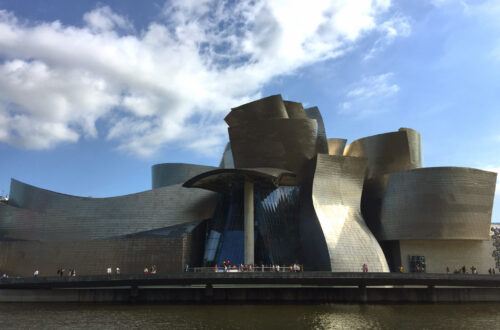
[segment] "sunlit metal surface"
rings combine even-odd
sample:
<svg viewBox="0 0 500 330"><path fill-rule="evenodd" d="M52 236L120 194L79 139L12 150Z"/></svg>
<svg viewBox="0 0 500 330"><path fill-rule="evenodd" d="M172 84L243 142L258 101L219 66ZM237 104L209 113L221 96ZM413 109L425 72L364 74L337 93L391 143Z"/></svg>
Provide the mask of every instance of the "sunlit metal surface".
<svg viewBox="0 0 500 330"><path fill-rule="evenodd" d="M385 272L389 271L385 257L377 241L364 222L360 209L360 203L366 164L366 160L362 158L337 156L318 154L314 172L314 178L312 184L312 203L316 220L312 219L302 218L303 227L309 227L314 226L314 221L320 229L323 237L313 236L308 239L307 235L301 240L307 245L304 252L311 263L317 262L316 269L330 269L334 271L341 271L360 272L363 264L367 264L370 271ZM319 250L324 249L326 244L330 265L324 265L324 261L317 257L324 256L324 252Z"/></svg>
<svg viewBox="0 0 500 330"><path fill-rule="evenodd" d="M397 171L418 168L422 167L422 161L421 138L419 133L412 129L402 127L399 131L381 134L363 138L352 142L344 149L344 156L360 157L364 157L368 159L366 178L369 179L380 175Z"/></svg>
<svg viewBox="0 0 500 330"><path fill-rule="evenodd" d="M295 173L299 182L302 181L304 168L308 160L312 159L316 154L316 121L309 119L271 119L263 121L256 121L247 123L246 125L229 128L229 133L235 165L236 168L255 168L268 167L284 169Z"/></svg>
<svg viewBox="0 0 500 330"><path fill-rule="evenodd" d="M333 138L329 138L327 139L328 147L328 154L331 155L343 155L345 147L347 140L345 139Z"/></svg>
<svg viewBox="0 0 500 330"><path fill-rule="evenodd" d="M206 191L199 190L193 191L178 185L173 185L130 195L108 198L101 198L81 197L62 194L38 188L12 179L11 184L11 198L8 205L0 203L0 239L38 240L42 241L61 240L99 239L108 237L128 234L176 225L189 222L200 221L210 218L215 208L216 200L216 194Z"/></svg>
<svg viewBox="0 0 500 330"><path fill-rule="evenodd" d="M226 123L231 127L243 125L249 122L272 119L285 119L289 118L285 105L280 94L267 97L231 109L231 111L225 118Z"/></svg>
<svg viewBox="0 0 500 330"><path fill-rule="evenodd" d="M455 239L488 240L490 235L491 215L496 183L496 173L469 168L451 167L433 167L397 172L388 175L385 193L383 197L380 221L380 238L384 240L423 239Z"/></svg>
<svg viewBox="0 0 500 330"><path fill-rule="evenodd" d="M318 129L317 134L317 153L329 154L329 149L326 132L322 116L318 108L316 107L312 107L305 109L305 111L308 117L317 121L317 125Z"/></svg>

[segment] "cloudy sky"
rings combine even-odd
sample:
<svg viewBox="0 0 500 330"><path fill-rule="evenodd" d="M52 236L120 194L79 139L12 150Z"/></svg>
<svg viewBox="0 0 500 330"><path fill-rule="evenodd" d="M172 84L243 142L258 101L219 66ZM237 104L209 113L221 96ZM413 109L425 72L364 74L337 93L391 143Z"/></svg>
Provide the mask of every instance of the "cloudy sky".
<svg viewBox="0 0 500 330"><path fill-rule="evenodd" d="M260 0L239 2L202 0L156 1L128 1L0 0L0 194L8 194L11 177L44 188L74 195L101 197L125 194L150 189L150 166L157 163L182 162L217 165L228 136L223 118L231 108L257 98L279 93L286 99L302 102L306 106L318 106L323 114L328 136L352 140L409 126L423 134L424 166L465 166L500 171L500 1L414 1L366 0L324 1ZM500 204L498 200L493 220L500 223Z"/></svg>

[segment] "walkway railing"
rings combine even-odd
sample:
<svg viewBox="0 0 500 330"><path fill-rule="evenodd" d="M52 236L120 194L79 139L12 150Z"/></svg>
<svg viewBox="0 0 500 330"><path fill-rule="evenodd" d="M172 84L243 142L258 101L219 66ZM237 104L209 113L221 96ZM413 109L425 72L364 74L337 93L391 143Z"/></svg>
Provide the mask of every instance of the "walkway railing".
<svg viewBox="0 0 500 330"><path fill-rule="evenodd" d="M199 273L220 272L238 273L241 272L303 272L303 266L299 265L298 267L282 265L266 266L247 266L243 267L234 265L234 268L231 264L231 266L226 268L224 267L191 267L184 271L191 272Z"/></svg>

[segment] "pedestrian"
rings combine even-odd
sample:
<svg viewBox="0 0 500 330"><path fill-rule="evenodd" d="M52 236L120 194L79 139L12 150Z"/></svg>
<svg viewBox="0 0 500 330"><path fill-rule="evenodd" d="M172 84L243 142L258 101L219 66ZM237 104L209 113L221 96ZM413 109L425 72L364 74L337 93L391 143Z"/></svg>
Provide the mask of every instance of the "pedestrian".
<svg viewBox="0 0 500 330"><path fill-rule="evenodd" d="M147 275L149 274L149 270L148 267L145 267L144 270L144 274Z"/></svg>
<svg viewBox="0 0 500 330"><path fill-rule="evenodd" d="M37 269L36 268L34 272L34 276L36 279L39 275L39 270Z"/></svg>
<svg viewBox="0 0 500 330"><path fill-rule="evenodd" d="M76 270L74 269L73 268L72 277L76 277Z"/></svg>
<svg viewBox="0 0 500 330"><path fill-rule="evenodd" d="M2 279L8 278L7 274L5 272L2 276Z"/></svg>
<svg viewBox="0 0 500 330"><path fill-rule="evenodd" d="M151 274L156 274L157 272L156 265L152 265L151 268Z"/></svg>
<svg viewBox="0 0 500 330"><path fill-rule="evenodd" d="M120 275L121 271L119 267L117 266L115 270L115 274L118 275Z"/></svg>
<svg viewBox="0 0 500 330"><path fill-rule="evenodd" d="M107 269L107 274L109 277L112 273L112 269L113 268L109 267Z"/></svg>
<svg viewBox="0 0 500 330"><path fill-rule="evenodd" d="M400 273L403 273L404 271L404 267L401 265L399 269Z"/></svg>
<svg viewBox="0 0 500 330"><path fill-rule="evenodd" d="M187 263L184 268L184 272L188 272L189 270L189 266Z"/></svg>

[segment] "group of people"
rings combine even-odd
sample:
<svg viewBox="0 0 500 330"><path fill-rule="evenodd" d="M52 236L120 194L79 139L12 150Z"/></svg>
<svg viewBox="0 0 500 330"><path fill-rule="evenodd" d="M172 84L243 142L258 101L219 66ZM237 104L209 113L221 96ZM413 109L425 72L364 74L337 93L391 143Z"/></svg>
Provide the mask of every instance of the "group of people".
<svg viewBox="0 0 500 330"><path fill-rule="evenodd" d="M147 266L146 266L143 271L145 275L152 274L157 274L157 270L156 265L152 265L152 267L151 265L149 269Z"/></svg>
<svg viewBox="0 0 500 330"><path fill-rule="evenodd" d="M274 265L274 264L266 266L263 264L260 266L252 264L241 264L237 266L233 264L232 266L229 260L222 262L222 266L220 267L216 264L214 267L214 271L217 272L223 271L224 272L232 271L233 272L250 272L259 271L263 272L267 270L274 272L287 272L285 271L294 272L299 272L303 270L302 266L296 263L292 265L286 266Z"/></svg>
<svg viewBox="0 0 500 330"><path fill-rule="evenodd" d="M121 273L121 271L119 267L117 266L115 269L115 275L120 275ZM112 275L112 267L108 267L107 269L107 273L108 277L110 275Z"/></svg>
<svg viewBox="0 0 500 330"><path fill-rule="evenodd" d="M461 267L455 267L453 274L468 274L467 269L468 268L464 265ZM478 271L476 267L474 266L470 266L471 274L478 274ZM450 270L448 266L446 268L446 273L449 274L450 272ZM490 274L494 274L495 272L494 268L493 271L493 273L490 267L489 272Z"/></svg>
<svg viewBox="0 0 500 330"><path fill-rule="evenodd" d="M68 277L75 277L76 275L76 270L74 269L69 269L68 273ZM57 271L57 275L59 275L61 277L65 276L64 275L65 269L63 268L59 268ZM38 275L38 270L35 270L36 275L33 276L37 277Z"/></svg>

